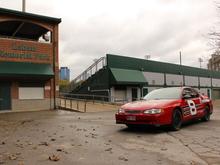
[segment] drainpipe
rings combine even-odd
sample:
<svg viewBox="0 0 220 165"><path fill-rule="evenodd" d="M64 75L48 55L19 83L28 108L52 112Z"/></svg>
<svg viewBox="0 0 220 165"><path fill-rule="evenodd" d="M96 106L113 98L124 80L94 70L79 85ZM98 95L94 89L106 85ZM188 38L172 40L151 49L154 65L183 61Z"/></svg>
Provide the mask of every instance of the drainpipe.
<svg viewBox="0 0 220 165"><path fill-rule="evenodd" d="M54 80L53 82L54 90L54 109L56 109L56 53L55 49L56 49L58 43L57 42L55 36L56 32L55 34L55 28L53 28L53 63L54 77L53 76Z"/></svg>

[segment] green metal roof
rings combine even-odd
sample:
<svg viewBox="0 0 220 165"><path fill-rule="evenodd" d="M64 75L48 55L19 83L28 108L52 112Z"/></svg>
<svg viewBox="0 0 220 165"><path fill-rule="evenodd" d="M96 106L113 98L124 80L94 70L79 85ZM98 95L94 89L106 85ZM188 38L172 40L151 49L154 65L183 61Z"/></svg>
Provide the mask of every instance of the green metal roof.
<svg viewBox="0 0 220 165"><path fill-rule="evenodd" d="M220 72L216 71L212 71L205 69L198 68L187 66L174 64L162 62L148 60L135 58L122 56L107 54L107 66L110 68L116 68L123 69L136 70L146 72L152 72L165 73L182 75L193 76L207 77L220 78Z"/></svg>
<svg viewBox="0 0 220 165"><path fill-rule="evenodd" d="M24 12L14 10L2 8L0 8L0 14L12 15L15 16L22 17L24 18L37 20L51 23L59 24L61 21L61 19L59 18L50 17L36 14Z"/></svg>
<svg viewBox="0 0 220 165"><path fill-rule="evenodd" d="M2 76L6 77L17 76L21 77L24 76L37 77L35 76L51 77L54 75L52 67L50 64L40 64L34 63L16 62L0 62L0 77Z"/></svg>
<svg viewBox="0 0 220 165"><path fill-rule="evenodd" d="M113 76L114 80L113 80L115 84L121 84L119 85L124 84L145 84L147 83L142 72L141 71L133 70L124 69L110 68L110 70Z"/></svg>

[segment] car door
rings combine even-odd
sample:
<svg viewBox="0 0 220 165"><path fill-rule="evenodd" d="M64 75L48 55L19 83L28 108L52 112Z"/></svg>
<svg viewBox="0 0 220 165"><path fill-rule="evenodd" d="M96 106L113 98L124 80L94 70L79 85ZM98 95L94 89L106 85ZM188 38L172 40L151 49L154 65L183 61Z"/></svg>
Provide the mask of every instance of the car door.
<svg viewBox="0 0 220 165"><path fill-rule="evenodd" d="M194 118L198 116L198 114L200 114L202 108L201 105L201 99L199 93L195 90L191 88L184 88L182 94L183 101L182 102L183 118L184 121L189 120Z"/></svg>
<svg viewBox="0 0 220 165"><path fill-rule="evenodd" d="M191 88L192 94L192 100L195 104L195 106L196 110L194 115L192 116L195 117L201 117L203 114L204 108L205 108L203 103L202 105L202 100L199 93L195 89Z"/></svg>

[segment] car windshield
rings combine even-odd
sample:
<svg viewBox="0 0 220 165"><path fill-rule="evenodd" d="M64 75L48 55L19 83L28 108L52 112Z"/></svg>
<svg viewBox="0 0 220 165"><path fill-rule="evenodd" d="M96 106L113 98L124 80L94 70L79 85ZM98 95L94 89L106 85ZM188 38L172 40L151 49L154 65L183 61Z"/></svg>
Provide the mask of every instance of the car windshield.
<svg viewBox="0 0 220 165"><path fill-rule="evenodd" d="M181 90L182 92L181 88L163 88L155 90L154 90L146 95L143 99L146 100L153 100L168 99L179 99L181 96Z"/></svg>

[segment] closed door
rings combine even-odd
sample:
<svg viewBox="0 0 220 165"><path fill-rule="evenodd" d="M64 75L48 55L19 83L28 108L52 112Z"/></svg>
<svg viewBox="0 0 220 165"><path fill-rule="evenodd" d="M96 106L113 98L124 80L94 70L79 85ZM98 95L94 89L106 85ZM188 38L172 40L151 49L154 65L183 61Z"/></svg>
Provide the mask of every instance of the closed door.
<svg viewBox="0 0 220 165"><path fill-rule="evenodd" d="M11 97L10 84L2 83L0 83L0 110L10 110L11 108Z"/></svg>
<svg viewBox="0 0 220 165"><path fill-rule="evenodd" d="M132 88L132 101L138 100L137 99L138 95L137 92L137 88Z"/></svg>

